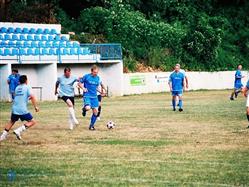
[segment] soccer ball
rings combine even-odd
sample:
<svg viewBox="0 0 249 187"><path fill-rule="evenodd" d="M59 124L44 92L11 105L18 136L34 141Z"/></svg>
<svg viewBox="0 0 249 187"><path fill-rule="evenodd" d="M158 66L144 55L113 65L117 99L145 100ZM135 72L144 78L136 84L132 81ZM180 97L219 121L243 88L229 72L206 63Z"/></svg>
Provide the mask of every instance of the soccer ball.
<svg viewBox="0 0 249 187"><path fill-rule="evenodd" d="M108 121L107 123L107 127L108 129L112 129L115 128L115 123L112 121Z"/></svg>

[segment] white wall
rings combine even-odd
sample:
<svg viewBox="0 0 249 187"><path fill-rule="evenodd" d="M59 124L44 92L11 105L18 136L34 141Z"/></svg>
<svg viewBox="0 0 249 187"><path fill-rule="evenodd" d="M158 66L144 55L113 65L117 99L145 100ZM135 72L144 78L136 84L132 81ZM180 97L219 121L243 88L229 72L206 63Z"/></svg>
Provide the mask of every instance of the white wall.
<svg viewBox="0 0 249 187"><path fill-rule="evenodd" d="M8 63L9 64L0 64L0 100L10 100L9 89L7 82L7 79L10 73L11 73L11 69L10 66L12 66Z"/></svg>
<svg viewBox="0 0 249 187"><path fill-rule="evenodd" d="M145 93L160 92L164 92L169 91L168 82L169 77L171 72L155 72L151 73L132 73L124 74L123 89L123 95L138 94ZM189 90L210 89L232 89L234 85L234 77L235 71L227 71L223 72L187 72L187 76L189 80ZM244 71L242 73L247 77L242 80L245 86L249 73ZM135 83L131 83L132 80L137 82L137 86Z"/></svg>

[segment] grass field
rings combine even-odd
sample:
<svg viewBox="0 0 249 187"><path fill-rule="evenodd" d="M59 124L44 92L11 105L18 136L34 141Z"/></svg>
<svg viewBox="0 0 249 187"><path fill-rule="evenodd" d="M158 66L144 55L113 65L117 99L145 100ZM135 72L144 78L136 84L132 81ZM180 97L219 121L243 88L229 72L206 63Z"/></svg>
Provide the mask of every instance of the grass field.
<svg viewBox="0 0 249 187"><path fill-rule="evenodd" d="M54 102L40 102L40 112L36 114L31 110L39 124L23 133L26 144L20 143L11 133L6 141L0 144L0 186L127 186L249 186L249 133L245 113L245 100L241 95L237 101L228 101L230 90L224 91L201 91L185 93L184 109L183 113L171 111L170 93L150 94L110 98L105 98L103 102L103 111L101 121L97 122L96 131L88 131L90 112L85 119L81 117L81 100L76 101L77 116L80 122L79 126L72 131L68 130L67 115L66 105L62 101ZM0 103L1 110L0 115L0 126L2 130L9 117L10 109L10 103ZM7 178L7 172L11 169L17 174L14 182L9 182ZM113 130L108 130L105 125L108 120L112 120L117 124L117 128ZM21 125L20 121L16 126Z"/></svg>

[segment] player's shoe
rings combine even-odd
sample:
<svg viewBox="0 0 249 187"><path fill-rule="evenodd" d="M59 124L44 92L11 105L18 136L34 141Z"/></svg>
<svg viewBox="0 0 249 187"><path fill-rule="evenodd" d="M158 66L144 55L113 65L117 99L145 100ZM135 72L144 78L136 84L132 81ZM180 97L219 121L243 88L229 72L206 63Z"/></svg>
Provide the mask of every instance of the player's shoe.
<svg viewBox="0 0 249 187"><path fill-rule="evenodd" d="M176 108L173 108L173 111L176 111Z"/></svg>
<svg viewBox="0 0 249 187"><path fill-rule="evenodd" d="M231 102L233 100L235 99L232 97L230 97Z"/></svg>
<svg viewBox="0 0 249 187"><path fill-rule="evenodd" d="M249 125L247 127L249 130Z"/></svg>
<svg viewBox="0 0 249 187"><path fill-rule="evenodd" d="M85 117L86 115L86 110L83 106L82 111L82 116Z"/></svg>
<svg viewBox="0 0 249 187"><path fill-rule="evenodd" d="M100 117L97 117L98 122L100 119Z"/></svg>
<svg viewBox="0 0 249 187"><path fill-rule="evenodd" d="M5 133L3 132L0 137L0 141L2 141L6 139L7 139L7 137L8 133Z"/></svg>
<svg viewBox="0 0 249 187"><path fill-rule="evenodd" d="M238 96L238 93L240 92L235 92L235 98L239 97Z"/></svg>
<svg viewBox="0 0 249 187"><path fill-rule="evenodd" d="M183 112L183 109L181 108L179 108L179 112Z"/></svg>
<svg viewBox="0 0 249 187"><path fill-rule="evenodd" d="M79 125L79 123L77 119L75 118L73 121L73 122L75 125Z"/></svg>
<svg viewBox="0 0 249 187"><path fill-rule="evenodd" d="M95 127L90 126L89 129L89 130L93 131L96 130Z"/></svg>
<svg viewBox="0 0 249 187"><path fill-rule="evenodd" d="M15 137L19 140L22 140L20 132L19 132L16 130L15 129L13 133L17 136Z"/></svg>

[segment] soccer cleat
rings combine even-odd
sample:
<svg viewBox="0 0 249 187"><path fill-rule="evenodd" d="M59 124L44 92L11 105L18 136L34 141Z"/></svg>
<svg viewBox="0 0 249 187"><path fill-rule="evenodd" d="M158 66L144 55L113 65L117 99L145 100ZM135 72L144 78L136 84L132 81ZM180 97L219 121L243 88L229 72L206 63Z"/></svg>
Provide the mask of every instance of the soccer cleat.
<svg viewBox="0 0 249 187"><path fill-rule="evenodd" d="M249 130L249 125L247 127Z"/></svg>
<svg viewBox="0 0 249 187"><path fill-rule="evenodd" d="M232 97L230 97L231 102L233 100L235 99Z"/></svg>
<svg viewBox="0 0 249 187"><path fill-rule="evenodd" d="M14 131L13 133L17 136L15 137L19 140L23 140L22 139L20 135L20 132L19 132L15 130Z"/></svg>
<svg viewBox="0 0 249 187"><path fill-rule="evenodd" d="M173 107L173 111L176 111L175 107L174 109Z"/></svg>
<svg viewBox="0 0 249 187"><path fill-rule="evenodd" d="M73 121L75 125L79 125L79 123L77 119L74 119Z"/></svg>
<svg viewBox="0 0 249 187"><path fill-rule="evenodd" d="M85 117L86 115L86 110L83 106L82 111L82 116Z"/></svg>
<svg viewBox="0 0 249 187"><path fill-rule="evenodd" d="M4 141L3 140L7 139L7 135L9 134L5 133L2 133L2 135L0 137L0 141Z"/></svg>
<svg viewBox="0 0 249 187"><path fill-rule="evenodd" d="M96 130L95 127L91 127L90 125L89 130L95 131L93 130Z"/></svg>
<svg viewBox="0 0 249 187"><path fill-rule="evenodd" d="M182 112L184 110L181 108L180 107L179 112Z"/></svg>

